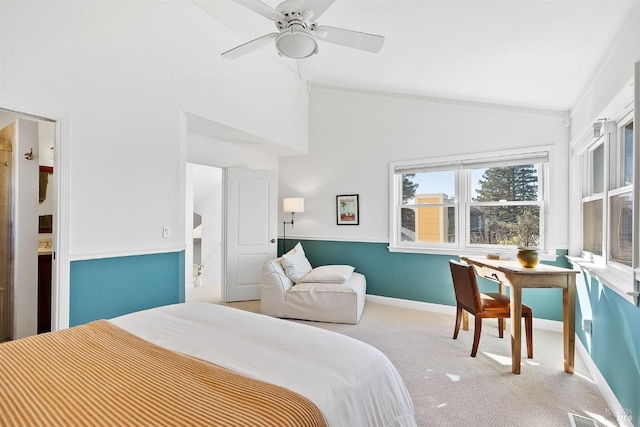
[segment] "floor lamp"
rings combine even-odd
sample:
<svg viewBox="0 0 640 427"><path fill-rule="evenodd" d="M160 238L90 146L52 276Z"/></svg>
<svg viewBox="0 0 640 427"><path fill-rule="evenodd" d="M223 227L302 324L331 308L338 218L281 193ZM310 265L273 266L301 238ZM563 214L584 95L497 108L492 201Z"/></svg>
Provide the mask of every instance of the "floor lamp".
<svg viewBox="0 0 640 427"><path fill-rule="evenodd" d="M283 198L283 213L291 213L291 221L283 221L283 249L282 254L286 253L286 225L291 224L293 230L294 222L294 214L304 212L304 198L298 197L293 198Z"/></svg>

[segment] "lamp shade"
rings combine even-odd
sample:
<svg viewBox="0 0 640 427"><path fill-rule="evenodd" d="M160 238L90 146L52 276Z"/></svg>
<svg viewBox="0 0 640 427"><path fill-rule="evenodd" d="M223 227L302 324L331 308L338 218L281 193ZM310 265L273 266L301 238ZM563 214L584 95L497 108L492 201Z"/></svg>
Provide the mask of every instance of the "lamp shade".
<svg viewBox="0 0 640 427"><path fill-rule="evenodd" d="M283 198L283 212L299 213L304 212L304 198L298 197L293 198Z"/></svg>

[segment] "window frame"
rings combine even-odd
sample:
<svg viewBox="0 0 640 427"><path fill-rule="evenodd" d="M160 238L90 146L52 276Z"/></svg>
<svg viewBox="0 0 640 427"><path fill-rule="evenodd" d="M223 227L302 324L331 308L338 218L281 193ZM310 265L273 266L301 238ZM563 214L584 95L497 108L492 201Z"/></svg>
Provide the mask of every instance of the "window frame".
<svg viewBox="0 0 640 427"><path fill-rule="evenodd" d="M608 183L608 168L607 164L608 142L604 136L600 136L593 141L593 143L588 146L582 161L583 165L582 173L583 179L582 197L580 211L581 235L580 233L581 245L581 256L595 263L603 265L606 263L605 259L608 253L608 234L607 230L608 224L608 218L606 215L608 211L604 206L608 201L607 193ZM583 234L584 230L583 220L584 216L584 204L590 202L597 200L601 201L603 211L601 229L601 243L600 254L598 254L584 250ZM593 158L595 152L599 147L603 147L604 156L602 168L604 168L602 177L603 181L602 186L603 191L596 192L594 189Z"/></svg>
<svg viewBox="0 0 640 427"><path fill-rule="evenodd" d="M453 255L460 254L480 254L489 253L516 254L517 246L485 244L471 244L470 239L470 214L472 206L493 205L491 206L535 205L540 206L540 219L539 246L542 259L555 260L555 255L548 240L549 184L549 170L552 157L553 146L544 145L533 148L468 154L464 156L412 160L390 163L389 171L390 181L389 243L388 250L392 252L424 253ZM435 207L447 206L455 209L456 232L454 243L410 242L400 240L400 213L402 208L410 207L414 209L425 205L402 205L402 174L436 171L438 170L453 170L455 174L455 191L453 204L438 204L428 205ZM510 166L528 164L538 164L538 201L511 201L507 203L493 202L472 202L471 173L473 169L505 166L505 162Z"/></svg>
<svg viewBox="0 0 640 427"><path fill-rule="evenodd" d="M587 271L630 302L636 304L637 285L635 281L640 280L637 248L639 238L637 231L640 224L638 218L638 177L639 171L637 136L636 132L637 120L632 101L622 108L607 118L598 120L604 122L602 127L604 131L602 135L583 140L582 149L574 150L573 157L578 159L582 167L579 176L583 183L580 201L580 257L569 256L569 260ZM631 192L633 210L632 221L632 243L631 266L612 259L612 243L611 204L613 198ZM602 256L584 250L584 203L597 199L602 200ZM604 193L593 193L591 186L590 153L601 144L605 146L605 174ZM633 122L633 178L631 184L624 184L624 128Z"/></svg>
<svg viewBox="0 0 640 427"><path fill-rule="evenodd" d="M634 265L634 254L631 255L631 266L627 265L612 259L612 243L613 233L611 229L611 207L612 199L616 196L631 192L632 201L635 196L633 184L624 184L624 128L632 122L635 127L633 111L627 113L621 118L615 121L615 137L614 141L609 140L609 153L611 161L609 174L610 178L606 196L607 208L607 220L606 227L608 231L607 238L607 253L606 251L607 263L614 268L621 270L625 273L632 273ZM632 229L637 230L637 220L633 219ZM632 171L634 175L637 171ZM634 237L632 232L632 238Z"/></svg>

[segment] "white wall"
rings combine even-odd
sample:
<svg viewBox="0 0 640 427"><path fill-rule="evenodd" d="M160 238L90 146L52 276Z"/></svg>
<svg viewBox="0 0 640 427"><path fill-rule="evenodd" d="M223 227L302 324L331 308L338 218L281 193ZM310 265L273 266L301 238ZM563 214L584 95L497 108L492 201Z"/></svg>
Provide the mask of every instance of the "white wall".
<svg viewBox="0 0 640 427"><path fill-rule="evenodd" d="M626 26L622 28L617 38L610 49L609 54L601 62L589 85L584 89L578 101L571 110L571 147L576 150L583 148L593 139L593 123L602 118L609 118L633 100L634 90L633 86L634 64L640 60L640 3L629 18ZM570 193L570 217L581 217L582 178L580 161L578 157L571 159ZM580 222L570 222L570 255L579 255L581 251L581 233Z"/></svg>
<svg viewBox="0 0 640 427"><path fill-rule="evenodd" d="M545 145L552 145L550 198L552 209L550 213L550 235L555 238L555 248L567 248L567 156L568 130L565 124L565 114L560 112L505 107L416 97L342 90L313 86L310 96L309 154L280 159L280 197L305 196L305 213L297 215L294 230L287 230L287 236L339 240L388 242L389 182L389 162L404 160L450 156L468 153L479 153ZM337 226L335 219L335 195L353 193L360 194L360 226ZM281 222L286 218L281 212Z"/></svg>
<svg viewBox="0 0 640 427"><path fill-rule="evenodd" d="M640 59L640 2L634 8L626 23L620 30L616 38L613 42L607 54L601 61L590 82L582 92L580 97L571 110L571 141L578 139L586 133L591 132L593 122L600 118L603 112L608 113L607 108L616 95L630 83L634 74L634 63Z"/></svg>
<svg viewBox="0 0 640 427"><path fill-rule="evenodd" d="M243 40L189 1L107 1L73 2L58 0L43 2L24 2L0 0L0 57L3 65L0 69L0 106L44 114L51 112L67 126L60 143L68 155L68 207L70 227L68 248L71 260L124 254L184 249L184 170L186 129L182 112L190 112L286 147L305 150L307 145L307 87L291 72L259 52L236 61L221 59L220 53ZM170 226L173 231L171 238L162 238L162 226ZM282 117L287 117L287 126L282 126ZM224 159L223 151L216 155Z"/></svg>
<svg viewBox="0 0 640 427"><path fill-rule="evenodd" d="M187 133L187 151L186 155L187 161L198 164L214 166L222 168L229 167L235 167L251 169L278 170L279 161L277 156L256 151L244 145L224 142L204 136L191 133Z"/></svg>

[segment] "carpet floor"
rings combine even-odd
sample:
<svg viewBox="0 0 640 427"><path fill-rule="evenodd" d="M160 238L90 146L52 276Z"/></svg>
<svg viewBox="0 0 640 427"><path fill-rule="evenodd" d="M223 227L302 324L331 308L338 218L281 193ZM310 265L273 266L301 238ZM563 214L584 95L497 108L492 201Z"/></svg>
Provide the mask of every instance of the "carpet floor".
<svg viewBox="0 0 640 427"><path fill-rule="evenodd" d="M618 426L614 416L580 357L576 354L575 372L572 376L563 371L562 333L536 328L534 319L534 359L527 359L523 342L521 375L511 374L510 345L507 332L504 339L498 338L497 321L490 319L484 321L478 353L475 358L470 357L473 338L473 323L471 318L469 331L460 331L457 341L452 339L455 316L368 302L358 325L333 324L319 322L295 321L350 336L372 345L385 353L395 366L405 382L413 401L417 424L423 426L571 426L568 412L596 420L600 426ZM233 307L260 313L259 300L226 304Z"/></svg>

